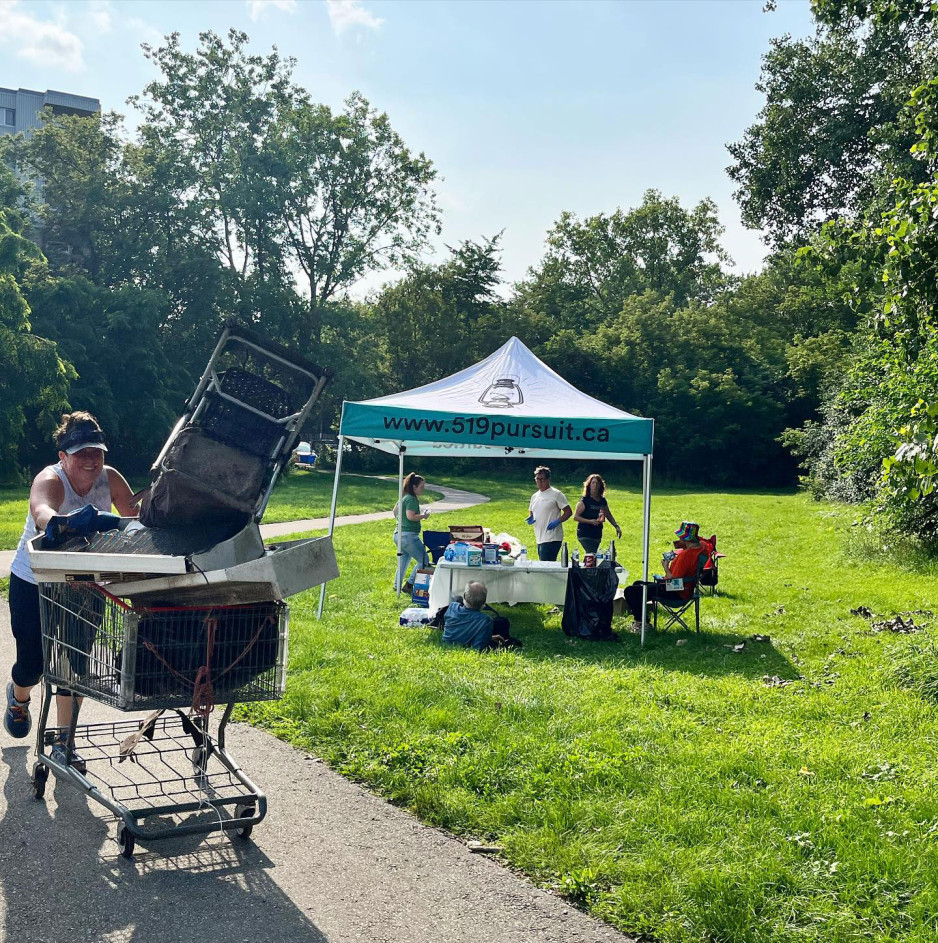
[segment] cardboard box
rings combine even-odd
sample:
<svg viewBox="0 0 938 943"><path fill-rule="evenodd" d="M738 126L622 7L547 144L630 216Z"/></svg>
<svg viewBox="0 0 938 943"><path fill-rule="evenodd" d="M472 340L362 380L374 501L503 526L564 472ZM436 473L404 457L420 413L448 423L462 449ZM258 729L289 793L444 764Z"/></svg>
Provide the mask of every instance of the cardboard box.
<svg viewBox="0 0 938 943"><path fill-rule="evenodd" d="M485 537L484 528L479 525L473 525L455 526L451 525L449 529L452 542L462 541L474 543L479 543L484 542Z"/></svg>
<svg viewBox="0 0 938 943"><path fill-rule="evenodd" d="M433 571L432 569L419 569L414 572L412 579L413 584L412 597L413 606L424 608L429 608L429 595L430 587Z"/></svg>

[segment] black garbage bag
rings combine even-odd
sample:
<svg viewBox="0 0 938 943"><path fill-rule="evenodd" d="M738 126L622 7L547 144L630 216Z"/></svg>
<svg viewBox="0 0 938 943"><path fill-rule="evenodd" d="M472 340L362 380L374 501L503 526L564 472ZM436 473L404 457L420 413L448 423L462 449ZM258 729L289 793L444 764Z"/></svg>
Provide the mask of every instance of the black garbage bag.
<svg viewBox="0 0 938 943"><path fill-rule="evenodd" d="M616 571L610 563L594 568L572 567L569 572L562 623L563 632L571 637L598 640L607 640L613 638L612 626L613 603L618 583Z"/></svg>
<svg viewBox="0 0 938 943"><path fill-rule="evenodd" d="M276 667L280 645L281 616L284 603L267 602L244 606L206 608L155 609L143 615L138 625L135 669L135 695L139 698L170 697L192 697L201 667L208 662L209 628L213 628L211 664L211 678L215 698L227 697L244 689L258 678ZM269 676L260 683L271 688L277 680ZM122 651L116 660L119 672L122 659Z"/></svg>

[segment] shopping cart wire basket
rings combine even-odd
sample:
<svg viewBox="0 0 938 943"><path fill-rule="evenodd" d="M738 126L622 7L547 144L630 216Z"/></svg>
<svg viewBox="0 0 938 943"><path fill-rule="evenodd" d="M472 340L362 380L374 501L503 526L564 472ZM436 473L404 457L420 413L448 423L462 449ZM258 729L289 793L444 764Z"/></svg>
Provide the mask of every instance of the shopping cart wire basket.
<svg viewBox="0 0 938 943"><path fill-rule="evenodd" d="M283 697L288 640L288 606L280 600L243 605L138 608L92 582L42 583L39 587L46 680L123 711L194 706L198 711L210 708L211 704L271 700Z"/></svg>
<svg viewBox="0 0 938 943"><path fill-rule="evenodd" d="M174 837L224 832L246 838L267 813L267 799L225 748L225 733L235 702L278 699L284 691L288 636L288 606L280 600L244 605L140 608L91 582L40 583L40 607L45 663L43 700L37 731L37 756L32 775L33 795L42 800L50 772L109 809L118 819L117 839L121 855L132 858L137 840L145 844ZM79 694L124 711L150 710L148 718L78 725ZM49 726L53 684L70 690L72 697L71 723L66 729ZM74 760L50 749L63 738L77 752ZM225 705L214 736L210 729L210 712L215 703Z"/></svg>

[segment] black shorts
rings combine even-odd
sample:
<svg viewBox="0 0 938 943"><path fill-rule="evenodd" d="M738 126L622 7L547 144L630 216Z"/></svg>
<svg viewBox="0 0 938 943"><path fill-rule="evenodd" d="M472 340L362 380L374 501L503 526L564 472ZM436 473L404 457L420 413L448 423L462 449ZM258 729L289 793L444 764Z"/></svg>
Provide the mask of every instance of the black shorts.
<svg viewBox="0 0 938 943"><path fill-rule="evenodd" d="M44 664L40 609L40 596L38 586L11 574L9 590L9 605L12 629L16 645L16 660L12 668L11 675L15 684L21 687L32 687L42 679ZM67 695L72 692L59 686L57 693Z"/></svg>
<svg viewBox="0 0 938 943"><path fill-rule="evenodd" d="M14 683L22 687L31 687L41 679L43 670L43 658L39 595L39 587L11 573L9 591L9 603L12 629L16 644L16 659L11 672Z"/></svg>

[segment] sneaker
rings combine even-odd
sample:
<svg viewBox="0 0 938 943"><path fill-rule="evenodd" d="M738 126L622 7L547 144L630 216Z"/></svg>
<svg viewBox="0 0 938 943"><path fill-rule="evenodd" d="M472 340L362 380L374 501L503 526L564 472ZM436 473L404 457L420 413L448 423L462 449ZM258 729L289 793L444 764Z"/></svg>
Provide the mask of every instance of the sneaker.
<svg viewBox="0 0 938 943"><path fill-rule="evenodd" d="M27 737L31 729L31 718L29 710L29 702L22 703L15 699L14 692L14 685L11 680L6 688L7 704L4 716L4 727L12 737L20 739Z"/></svg>
<svg viewBox="0 0 938 943"><path fill-rule="evenodd" d="M407 595L412 595L413 591L413 583L410 581L406 581L403 585L402 590L402 594Z"/></svg>
<svg viewBox="0 0 938 943"><path fill-rule="evenodd" d="M73 747L67 747L66 743L64 739L57 739L53 744L50 753L52 759L56 762L65 766L70 766L83 775L87 772L86 761L77 752Z"/></svg>

